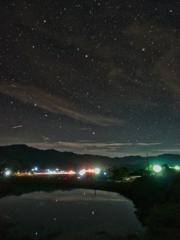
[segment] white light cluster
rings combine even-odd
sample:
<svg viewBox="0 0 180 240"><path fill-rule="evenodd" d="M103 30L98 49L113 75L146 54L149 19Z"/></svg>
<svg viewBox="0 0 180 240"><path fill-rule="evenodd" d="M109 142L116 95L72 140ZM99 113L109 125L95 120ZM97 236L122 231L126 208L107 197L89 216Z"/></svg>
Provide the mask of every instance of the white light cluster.
<svg viewBox="0 0 180 240"><path fill-rule="evenodd" d="M5 175L8 176L12 173L8 170L6 172L5 170Z"/></svg>
<svg viewBox="0 0 180 240"><path fill-rule="evenodd" d="M85 174L87 172L88 173L92 173L99 174L100 173L100 169L98 168L94 168L96 169L90 169L86 170L84 169L79 172L79 173L81 176Z"/></svg>

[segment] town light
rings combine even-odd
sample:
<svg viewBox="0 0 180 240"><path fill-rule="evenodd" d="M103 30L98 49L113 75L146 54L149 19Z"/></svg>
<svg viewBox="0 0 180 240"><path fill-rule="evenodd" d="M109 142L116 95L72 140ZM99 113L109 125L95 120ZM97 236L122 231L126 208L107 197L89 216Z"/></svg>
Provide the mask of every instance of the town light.
<svg viewBox="0 0 180 240"><path fill-rule="evenodd" d="M100 172L100 169L98 168L97 168L93 171L97 174L101 173Z"/></svg>
<svg viewBox="0 0 180 240"><path fill-rule="evenodd" d="M93 169L89 169L87 170L85 170L87 171L85 172L94 173L94 170Z"/></svg>
<svg viewBox="0 0 180 240"><path fill-rule="evenodd" d="M179 170L180 169L179 166L178 166L173 167L177 170Z"/></svg>
<svg viewBox="0 0 180 240"><path fill-rule="evenodd" d="M156 172L160 172L162 169L162 167L158 165L154 165L156 166L153 166L153 170Z"/></svg>
<svg viewBox="0 0 180 240"><path fill-rule="evenodd" d="M5 172L5 176L8 176L12 173L8 170L6 171Z"/></svg>
<svg viewBox="0 0 180 240"><path fill-rule="evenodd" d="M85 174L86 170L84 169L79 172L79 173L81 176Z"/></svg>

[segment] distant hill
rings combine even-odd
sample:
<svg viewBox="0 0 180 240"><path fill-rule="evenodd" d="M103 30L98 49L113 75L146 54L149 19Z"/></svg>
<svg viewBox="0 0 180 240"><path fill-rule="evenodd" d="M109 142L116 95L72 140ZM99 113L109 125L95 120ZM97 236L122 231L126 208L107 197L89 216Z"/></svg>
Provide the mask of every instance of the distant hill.
<svg viewBox="0 0 180 240"><path fill-rule="evenodd" d="M85 155L75 154L71 152L60 152L52 149L48 150L42 150L24 145L13 145L9 146L4 146L0 147L0 165L3 165L4 162L15 169L30 169L36 166L40 169L49 168L57 168L65 170L73 169L78 170L84 168L93 168L98 167L102 169L109 164L114 164L118 165L125 166L130 170L135 170L147 167L147 161L146 157L136 156L128 156L120 158L117 157L115 158L91 155ZM170 166L180 165L180 155L170 154L166 154L153 157L149 157L149 165L160 164L167 164Z"/></svg>

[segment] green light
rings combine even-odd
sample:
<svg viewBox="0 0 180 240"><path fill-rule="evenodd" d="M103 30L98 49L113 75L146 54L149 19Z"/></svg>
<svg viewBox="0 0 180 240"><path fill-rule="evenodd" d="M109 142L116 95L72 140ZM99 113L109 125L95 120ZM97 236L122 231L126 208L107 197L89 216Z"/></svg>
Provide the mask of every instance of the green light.
<svg viewBox="0 0 180 240"><path fill-rule="evenodd" d="M162 167L158 165L154 165L156 166L153 166L153 170L156 172L160 172L162 169Z"/></svg>
<svg viewBox="0 0 180 240"><path fill-rule="evenodd" d="M178 166L173 167L177 170L179 170L180 169L179 166Z"/></svg>

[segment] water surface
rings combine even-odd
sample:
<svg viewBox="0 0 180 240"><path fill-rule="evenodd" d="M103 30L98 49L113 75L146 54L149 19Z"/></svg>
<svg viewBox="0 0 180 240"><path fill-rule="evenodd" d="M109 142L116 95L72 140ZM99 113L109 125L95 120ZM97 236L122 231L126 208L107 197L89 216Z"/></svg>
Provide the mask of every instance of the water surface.
<svg viewBox="0 0 180 240"><path fill-rule="evenodd" d="M0 199L0 204L1 208L0 213L7 221L17 223L14 228L11 229L10 234L16 236L21 237L27 235L35 239L48 234L49 233L56 233L60 235L54 239L108 239L119 236L126 236L129 234L135 234L140 235L144 230L134 214L135 209L132 202L117 193L97 190L77 189L70 190L58 190L51 192L39 191L23 194L20 196L11 196Z"/></svg>

